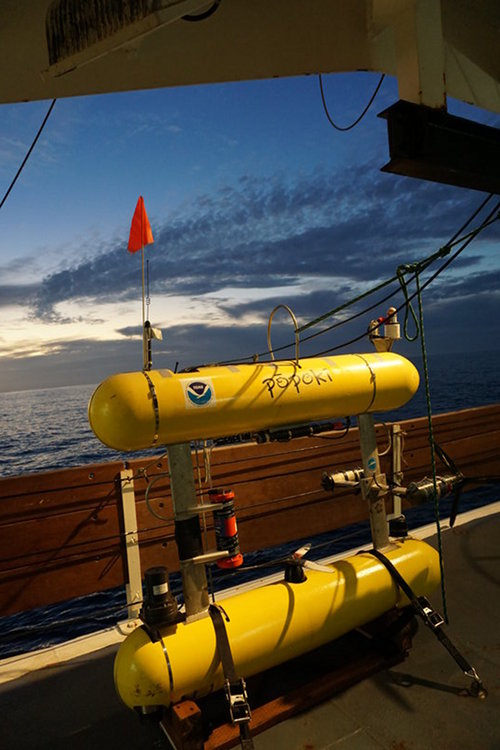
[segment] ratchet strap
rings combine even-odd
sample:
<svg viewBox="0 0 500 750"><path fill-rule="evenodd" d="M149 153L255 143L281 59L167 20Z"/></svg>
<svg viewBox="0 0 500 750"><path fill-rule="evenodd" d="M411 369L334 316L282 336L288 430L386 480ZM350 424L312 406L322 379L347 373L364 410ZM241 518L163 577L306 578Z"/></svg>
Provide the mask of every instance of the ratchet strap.
<svg viewBox="0 0 500 750"><path fill-rule="evenodd" d="M240 734L240 743L243 750L254 750L254 744L250 733L249 724L251 717L251 711L249 706L245 680L237 676L222 612L229 622L229 618L222 608L215 604L211 604L208 611L214 626L217 647L225 679L225 691L232 724L238 726Z"/></svg>
<svg viewBox="0 0 500 750"><path fill-rule="evenodd" d="M377 558L386 568L395 582L408 598L415 612L429 628L446 649L466 676L472 678L473 682L470 691L474 696L485 697L486 693L482 682L475 669L458 650L443 630L444 620L440 613L433 609L426 597L422 596L418 597L407 582L388 558L376 548L367 551Z"/></svg>

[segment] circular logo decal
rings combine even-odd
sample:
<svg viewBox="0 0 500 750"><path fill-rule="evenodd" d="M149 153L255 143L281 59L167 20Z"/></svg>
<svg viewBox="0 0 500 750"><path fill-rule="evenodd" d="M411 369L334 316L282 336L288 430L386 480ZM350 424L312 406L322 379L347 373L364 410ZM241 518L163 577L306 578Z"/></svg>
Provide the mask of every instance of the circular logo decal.
<svg viewBox="0 0 500 750"><path fill-rule="evenodd" d="M369 470L374 471L376 468L376 459L372 457L368 459L367 465Z"/></svg>
<svg viewBox="0 0 500 750"><path fill-rule="evenodd" d="M212 389L209 384L198 381L195 381L188 384L186 391L190 402L196 406L202 406L208 404L212 398Z"/></svg>

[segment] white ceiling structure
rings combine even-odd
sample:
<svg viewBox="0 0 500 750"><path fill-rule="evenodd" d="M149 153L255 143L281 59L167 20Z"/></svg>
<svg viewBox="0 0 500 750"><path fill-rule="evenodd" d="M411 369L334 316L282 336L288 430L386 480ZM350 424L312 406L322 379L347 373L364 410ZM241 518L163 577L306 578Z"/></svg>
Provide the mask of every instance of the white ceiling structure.
<svg viewBox="0 0 500 750"><path fill-rule="evenodd" d="M0 7L0 102L14 102L139 89L322 73L370 70L397 76L400 99L443 109L448 95L495 112L500 112L500 3L496 0L219 0L21 0L2 0Z"/></svg>

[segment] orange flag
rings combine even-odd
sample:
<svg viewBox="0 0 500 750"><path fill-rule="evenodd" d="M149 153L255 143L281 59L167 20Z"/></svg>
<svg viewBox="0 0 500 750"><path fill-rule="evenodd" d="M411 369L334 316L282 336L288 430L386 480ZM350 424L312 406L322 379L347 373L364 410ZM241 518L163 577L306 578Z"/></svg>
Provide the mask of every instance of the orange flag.
<svg viewBox="0 0 500 750"><path fill-rule="evenodd" d="M132 253L142 249L146 245L153 243L153 235L145 208L143 197L140 196L137 203L131 225L128 246L128 251Z"/></svg>

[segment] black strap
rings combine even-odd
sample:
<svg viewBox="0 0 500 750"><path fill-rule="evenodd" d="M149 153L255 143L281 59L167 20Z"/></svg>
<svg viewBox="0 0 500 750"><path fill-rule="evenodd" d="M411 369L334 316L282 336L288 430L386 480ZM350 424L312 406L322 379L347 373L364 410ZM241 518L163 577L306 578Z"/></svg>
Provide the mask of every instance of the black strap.
<svg viewBox="0 0 500 750"><path fill-rule="evenodd" d="M249 727L251 713L244 679L237 676L222 612L229 622L229 618L220 605L210 604L209 613L213 623L216 637L216 641L225 679L225 689L229 707L231 722L239 727L240 737L240 743L243 750L253 750L254 746Z"/></svg>
<svg viewBox="0 0 500 750"><path fill-rule="evenodd" d="M442 628L444 620L440 613L433 609L425 596L417 597L413 590L394 565L383 553L376 549L372 549L367 551L377 558L386 568L394 580L410 601L414 610L448 651L465 675L473 679L473 693L482 697L486 694L484 687L475 669L458 650L445 633Z"/></svg>

